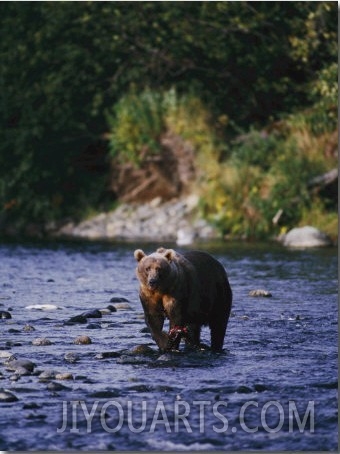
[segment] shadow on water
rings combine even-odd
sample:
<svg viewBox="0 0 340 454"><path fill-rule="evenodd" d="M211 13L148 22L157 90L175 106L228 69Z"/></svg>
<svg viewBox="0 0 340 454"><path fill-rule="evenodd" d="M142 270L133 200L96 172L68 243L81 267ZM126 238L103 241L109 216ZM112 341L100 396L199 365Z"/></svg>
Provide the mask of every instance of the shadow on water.
<svg viewBox="0 0 340 454"><path fill-rule="evenodd" d="M157 244L70 243L0 244L0 314L10 313L10 319L3 315L0 321L0 450L59 450L137 450L152 451L261 450L286 451L335 450L337 445L337 257L335 249L287 250L276 244L206 243L196 246L211 253L222 262L228 273L235 298L222 354L207 351L186 352L182 346L179 352L160 354L146 329L139 300L133 250L140 246L148 253L161 245ZM250 297L249 292L255 289L266 289L272 294L272 298ZM209 329L203 328L202 342L209 345ZM89 311L98 316L78 318ZM78 322L68 323L74 316Z"/></svg>

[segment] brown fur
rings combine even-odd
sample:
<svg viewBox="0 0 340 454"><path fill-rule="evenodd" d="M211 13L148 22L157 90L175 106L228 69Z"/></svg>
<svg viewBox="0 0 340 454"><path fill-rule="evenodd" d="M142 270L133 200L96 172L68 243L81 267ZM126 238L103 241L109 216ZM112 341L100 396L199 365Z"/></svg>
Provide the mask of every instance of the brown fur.
<svg viewBox="0 0 340 454"><path fill-rule="evenodd" d="M232 294L226 273L222 265L209 254L198 251L191 251L180 254L172 249L160 248L155 252L147 256L141 249L135 251L134 256L138 263L136 273L140 283L139 295L144 311L146 322L150 329L153 338L161 350L167 350L178 347L180 340L180 335L174 344L171 340L168 333L162 331L165 318L170 320L170 331L178 327L187 327L185 338L187 344L196 347L200 344L200 326L207 324L211 330L211 346L213 350L221 350L230 313L232 298Z"/></svg>

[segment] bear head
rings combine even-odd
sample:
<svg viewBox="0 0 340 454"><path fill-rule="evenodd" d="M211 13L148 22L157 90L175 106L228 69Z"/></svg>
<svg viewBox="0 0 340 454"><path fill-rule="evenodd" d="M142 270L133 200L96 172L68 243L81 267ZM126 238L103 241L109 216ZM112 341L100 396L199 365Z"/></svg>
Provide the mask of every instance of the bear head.
<svg viewBox="0 0 340 454"><path fill-rule="evenodd" d="M170 284L173 272L173 262L176 255L175 251L171 249L159 248L156 252L149 255L146 255L141 249L137 249L134 253L134 256L138 263L136 271L137 276L141 284L151 290L156 291L165 291L169 284Z"/></svg>

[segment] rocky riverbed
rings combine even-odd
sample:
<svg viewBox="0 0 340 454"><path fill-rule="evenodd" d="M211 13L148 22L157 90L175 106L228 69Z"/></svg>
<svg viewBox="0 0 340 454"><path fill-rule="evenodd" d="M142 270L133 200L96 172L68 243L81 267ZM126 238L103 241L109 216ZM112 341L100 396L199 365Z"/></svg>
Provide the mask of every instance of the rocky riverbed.
<svg viewBox="0 0 340 454"><path fill-rule="evenodd" d="M182 344L178 351L162 354L148 333L139 299L133 252L139 243L93 242L56 242L0 245L0 451L94 451L169 451L174 452L219 451L335 451L338 443L337 386L337 256L335 248L288 250L279 245L209 242L209 252L219 259L228 272L234 296L234 302L222 353L216 354L206 350L188 352ZM201 340L205 345L210 343L208 327L203 327ZM147 244L148 252L154 250L159 244Z"/></svg>

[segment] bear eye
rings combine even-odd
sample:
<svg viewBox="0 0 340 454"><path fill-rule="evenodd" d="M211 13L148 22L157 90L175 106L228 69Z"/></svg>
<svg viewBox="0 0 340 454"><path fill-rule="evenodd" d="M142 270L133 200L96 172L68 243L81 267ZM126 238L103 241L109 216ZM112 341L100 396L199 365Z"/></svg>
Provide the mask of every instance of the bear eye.
<svg viewBox="0 0 340 454"><path fill-rule="evenodd" d="M147 268L146 266L146 271L149 272L151 268L149 265Z"/></svg>

